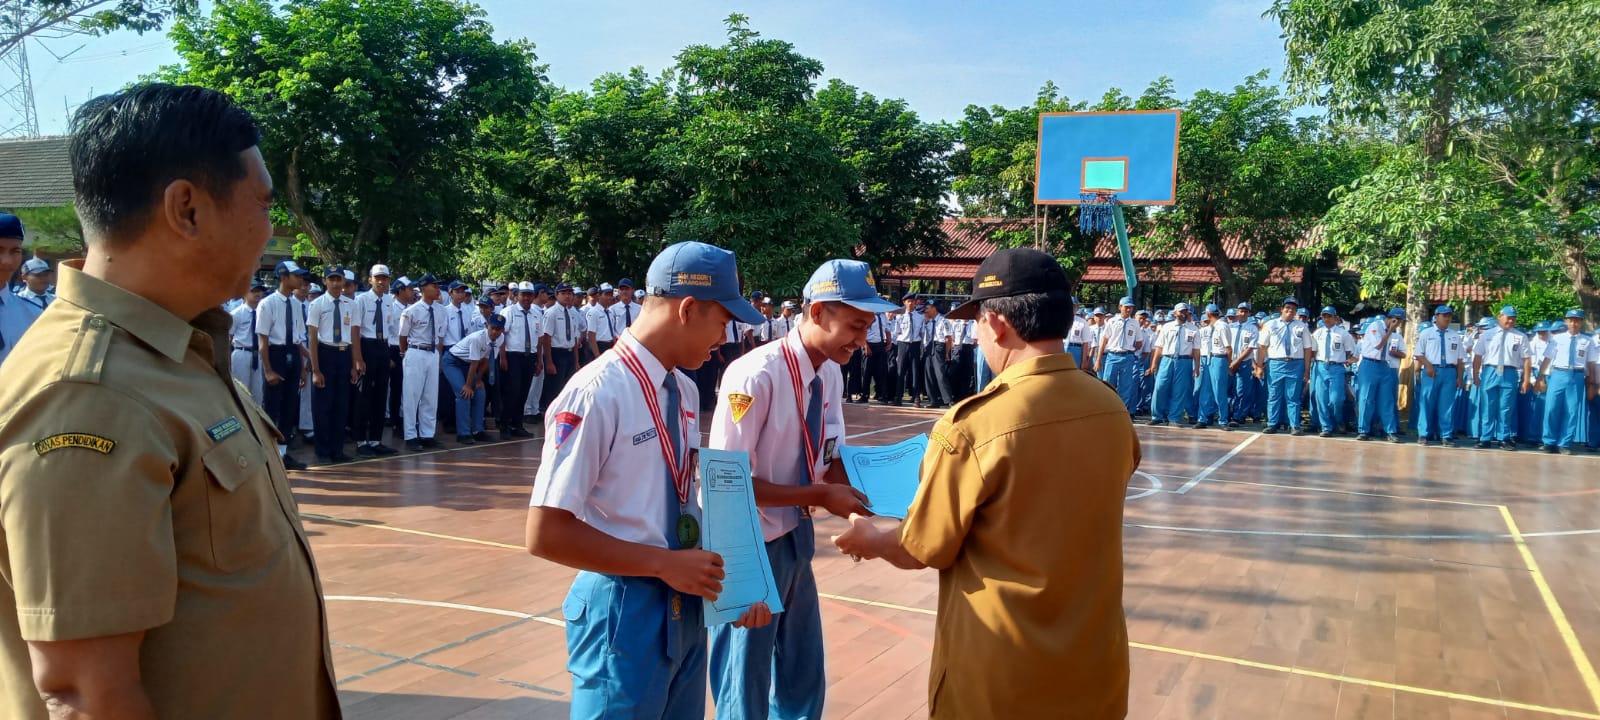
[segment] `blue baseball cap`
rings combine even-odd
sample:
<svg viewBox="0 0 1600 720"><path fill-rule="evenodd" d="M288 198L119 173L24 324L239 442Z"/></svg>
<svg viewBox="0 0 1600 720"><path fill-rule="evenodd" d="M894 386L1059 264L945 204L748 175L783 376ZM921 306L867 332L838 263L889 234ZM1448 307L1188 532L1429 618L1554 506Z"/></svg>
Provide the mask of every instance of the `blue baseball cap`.
<svg viewBox="0 0 1600 720"><path fill-rule="evenodd" d="M1131 296L1125 296L1120 299L1119 303L1119 307L1123 306L1130 307L1134 306L1135 304Z"/></svg>
<svg viewBox="0 0 1600 720"><path fill-rule="evenodd" d="M1488 328L1493 325L1493 321L1489 317L1484 317L1479 320L1476 327L1483 328Z"/></svg>
<svg viewBox="0 0 1600 720"><path fill-rule="evenodd" d="M491 314L487 321L489 327L503 329L506 323L506 319L503 315L497 314Z"/></svg>
<svg viewBox="0 0 1600 720"><path fill-rule="evenodd" d="M1263 311L1258 313L1253 317L1259 321L1263 321L1267 319L1267 314Z"/></svg>
<svg viewBox="0 0 1600 720"><path fill-rule="evenodd" d="M749 324L765 323L766 317L745 299L739 285L736 256L733 252L701 242L687 241L668 246L652 262L647 273L647 294L660 297L686 297L719 303L737 320Z"/></svg>
<svg viewBox="0 0 1600 720"><path fill-rule="evenodd" d="M1297 315L1300 316L1308 316L1309 314L1307 309L1302 307L1303 308L1298 308Z"/></svg>
<svg viewBox="0 0 1600 720"><path fill-rule="evenodd" d="M1102 307L1096 307L1093 312L1094 315L1108 315L1107 311Z"/></svg>
<svg viewBox="0 0 1600 720"><path fill-rule="evenodd" d="M1406 311L1402 308L1396 307L1388 311L1387 316L1389 318L1406 320Z"/></svg>
<svg viewBox="0 0 1600 720"><path fill-rule="evenodd" d="M617 288L626 287L632 290L634 286L633 281L629 278L623 278L617 282Z"/></svg>
<svg viewBox="0 0 1600 720"><path fill-rule="evenodd" d="M1332 306L1324 306L1321 311L1321 315L1330 315L1337 316L1338 314L1336 309Z"/></svg>
<svg viewBox="0 0 1600 720"><path fill-rule="evenodd" d="M21 269L23 275L31 275L45 273L49 271L49 265L47 261L37 258L30 258L22 264Z"/></svg>
<svg viewBox="0 0 1600 720"><path fill-rule="evenodd" d="M1147 317L1150 316L1150 311L1142 309L1135 312L1135 316L1143 316Z"/></svg>
<svg viewBox="0 0 1600 720"><path fill-rule="evenodd" d="M1571 309L1565 313L1565 319L1584 319L1585 317L1584 311L1580 309Z"/></svg>
<svg viewBox="0 0 1600 720"><path fill-rule="evenodd" d="M1513 317L1517 317L1517 312L1515 307L1510 305L1502 307L1499 314L1502 316Z"/></svg>
<svg viewBox="0 0 1600 720"><path fill-rule="evenodd" d="M1241 302L1236 308L1238 310L1242 310L1249 311L1251 308L1250 304L1245 302Z"/></svg>
<svg viewBox="0 0 1600 720"><path fill-rule="evenodd" d="M437 286L439 284L439 280L430 272L423 275L413 284L416 287L420 287L432 284Z"/></svg>
<svg viewBox="0 0 1600 720"><path fill-rule="evenodd" d="M1285 298L1281 305L1294 305L1298 307L1300 304L1296 297L1291 296L1286 298Z"/></svg>
<svg viewBox="0 0 1600 720"><path fill-rule="evenodd" d="M285 260L277 264L275 271L278 276L290 275L291 274L303 277L310 277L310 272L300 266L292 260Z"/></svg>
<svg viewBox="0 0 1600 720"><path fill-rule="evenodd" d="M555 293L559 293L565 291L571 291L574 289L572 285L563 281L562 283L557 284L554 290Z"/></svg>
<svg viewBox="0 0 1600 720"><path fill-rule="evenodd" d="M336 276L342 279L344 275L343 269L339 266L335 265L329 265L324 268L323 275L324 278L334 277Z"/></svg>
<svg viewBox="0 0 1600 720"><path fill-rule="evenodd" d="M491 308L494 307L494 301L486 295L487 296L482 297L477 300L477 305Z"/></svg>
<svg viewBox="0 0 1600 720"><path fill-rule="evenodd" d="M1453 315L1453 311L1451 307L1447 305L1440 305L1435 310L1434 315Z"/></svg>
<svg viewBox="0 0 1600 720"><path fill-rule="evenodd" d="M803 294L806 299L815 302L840 302L857 309L869 312L883 312L896 310L899 306L881 298L877 293L870 267L867 263L853 260L834 259L821 264L804 286Z"/></svg>
<svg viewBox="0 0 1600 720"><path fill-rule="evenodd" d="M19 217L13 214L0 212L0 238L24 238L23 224Z"/></svg>
<svg viewBox="0 0 1600 720"><path fill-rule="evenodd" d="M1205 309L1205 314L1220 314L1220 309L1218 305L1214 303L1208 303Z"/></svg>
<svg viewBox="0 0 1600 720"><path fill-rule="evenodd" d="M1192 306L1186 302L1179 302L1173 309L1174 313L1182 311L1192 312Z"/></svg>

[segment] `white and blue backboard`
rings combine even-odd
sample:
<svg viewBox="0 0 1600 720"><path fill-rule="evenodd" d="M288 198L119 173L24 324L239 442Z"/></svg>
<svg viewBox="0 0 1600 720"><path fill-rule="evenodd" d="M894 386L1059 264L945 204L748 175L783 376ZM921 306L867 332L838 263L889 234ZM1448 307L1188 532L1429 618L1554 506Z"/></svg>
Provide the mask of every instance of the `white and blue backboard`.
<svg viewBox="0 0 1600 720"><path fill-rule="evenodd" d="M1112 193L1118 203L1128 205L1169 205L1175 203L1180 110L1044 113L1040 117L1035 203L1042 204L1082 205L1086 193Z"/></svg>

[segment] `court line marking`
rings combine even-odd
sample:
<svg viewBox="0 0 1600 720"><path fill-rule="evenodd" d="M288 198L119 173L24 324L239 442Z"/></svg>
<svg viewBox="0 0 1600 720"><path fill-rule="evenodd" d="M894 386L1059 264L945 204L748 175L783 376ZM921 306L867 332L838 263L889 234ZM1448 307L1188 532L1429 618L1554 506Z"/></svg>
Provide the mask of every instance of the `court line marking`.
<svg viewBox="0 0 1600 720"><path fill-rule="evenodd" d="M438 601L431 601L408 598L393 597L336 595L326 595L324 600L364 602L433 607L469 611L502 616L537 622L558 627L565 627L564 621L517 611Z"/></svg>
<svg viewBox="0 0 1600 720"><path fill-rule="evenodd" d="M366 527L419 536L470 543L475 544L522 551L526 550L525 546L437 533L393 526L376 521L352 520L314 513L300 512L302 518L356 527Z"/></svg>
<svg viewBox="0 0 1600 720"><path fill-rule="evenodd" d="M402 459L424 457L433 455L499 446L506 446L542 440L542 435L537 435L533 437L507 440L492 440L470 445L462 445L419 452L403 451L392 455L355 460L343 463L309 465L306 471L294 471L297 472L308 472L312 470L334 470L345 467Z"/></svg>
<svg viewBox="0 0 1600 720"><path fill-rule="evenodd" d="M1214 462L1181 486L1172 492L1176 494L1187 494L1190 490L1244 450L1261 437L1262 433L1258 432L1251 435L1238 444L1226 454Z"/></svg>
<svg viewBox="0 0 1600 720"><path fill-rule="evenodd" d="M1600 711L1600 679L1576 635L1574 630L1556 599L1532 553L1521 534L1508 507L1499 505L1500 514L1540 593L1541 597L1551 613L1560 634L1575 662L1596 707Z"/></svg>
<svg viewBox="0 0 1600 720"><path fill-rule="evenodd" d="M1135 471L1134 475L1143 477L1151 483L1151 487L1145 489L1134 495L1127 496L1124 502L1140 499L1163 492L1163 485L1157 476L1141 471Z"/></svg>
<svg viewBox="0 0 1600 720"><path fill-rule="evenodd" d="M927 424L937 422L939 418L934 418L925 420L886 428L878 429L854 434L846 436L846 439L854 439L891 431L900 430Z"/></svg>

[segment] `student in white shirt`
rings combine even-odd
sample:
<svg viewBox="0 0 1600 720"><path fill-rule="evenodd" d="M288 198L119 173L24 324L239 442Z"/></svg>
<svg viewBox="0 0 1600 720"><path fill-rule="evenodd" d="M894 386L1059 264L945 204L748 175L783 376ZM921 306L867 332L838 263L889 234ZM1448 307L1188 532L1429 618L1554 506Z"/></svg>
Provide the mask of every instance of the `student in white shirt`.
<svg viewBox="0 0 1600 720"><path fill-rule="evenodd" d="M440 300L439 281L430 272L418 280L422 299L406 308L401 314L399 324L400 351L405 368L402 413L406 448L415 451L438 446L435 436L438 397L439 355L442 349L447 308Z"/></svg>
<svg viewBox="0 0 1600 720"><path fill-rule="evenodd" d="M1531 357L1528 353L1529 339L1517 326L1517 309L1508 305L1501 309L1498 327L1491 328L1481 335L1473 350L1474 372L1482 386L1481 417L1478 448L1488 448L1492 442L1498 441L1503 449L1516 450L1518 396L1531 388Z"/></svg>
<svg viewBox="0 0 1600 720"><path fill-rule="evenodd" d="M1454 312L1447 304L1436 307L1432 323L1419 332L1415 344L1414 357L1417 363L1419 384L1418 442L1425 445L1438 441L1448 446L1455 446L1454 433L1456 429L1455 416L1456 398L1463 386L1463 362L1465 351L1461 332L1450 327Z"/></svg>
<svg viewBox="0 0 1600 720"><path fill-rule="evenodd" d="M701 437L694 406L697 390L685 371L699 367L721 343L724 323L733 316L753 320L759 315L741 296L733 253L693 241L668 247L652 263L647 278L651 297L634 325L623 333L615 349L578 372L547 409L546 431L525 533L529 553L580 570L561 608L566 622L568 669L572 675L571 717L664 720L705 717L707 645L700 598L717 599L724 574L722 557L699 548L700 507L690 466ZM734 624L743 627L763 626L773 619L765 604L757 603Z"/></svg>
<svg viewBox="0 0 1600 720"><path fill-rule="evenodd" d="M360 338L354 350L354 367L362 377L352 427L358 457L372 457L395 454L395 450L381 443L392 367L388 349L388 338L393 334L393 312L389 294L391 285L390 270L385 264L375 264L369 272L370 289L356 296L357 322L360 326Z"/></svg>
<svg viewBox="0 0 1600 720"><path fill-rule="evenodd" d="M508 305L498 312L506 321L504 347L497 364L500 393L498 399L499 416L497 422L500 439L527 438L533 435L524 428L524 411L534 376L543 371L540 361L541 342L544 314L533 304L540 287L531 282L524 281L517 285L516 303Z"/></svg>
<svg viewBox="0 0 1600 720"><path fill-rule="evenodd" d="M443 370L455 408L457 441L465 446L475 444L479 438L487 439L485 432L485 408L490 386L486 380L495 364L498 351L504 341L505 317L491 315L485 329L471 332L449 348L442 358Z"/></svg>
<svg viewBox="0 0 1600 720"><path fill-rule="evenodd" d="M556 303L545 310L543 346L546 352L544 360L544 384L541 390L541 407L548 405L577 370L578 362L576 351L579 339L585 336L584 313L574 306L575 300L573 287L563 282L556 287Z"/></svg>
<svg viewBox="0 0 1600 720"><path fill-rule="evenodd" d="M1594 364L1592 360L1597 351L1594 338L1582 333L1584 311L1577 309L1567 311L1564 320L1567 332L1554 335L1540 358L1541 384L1546 393L1542 433L1543 449L1550 453L1572 454L1571 445L1578 436L1578 429L1585 424L1580 420L1587 411L1584 403L1586 386L1590 383L1600 381L1593 373ZM1591 427L1588 432L1595 433L1595 429Z"/></svg>
<svg viewBox="0 0 1600 720"><path fill-rule="evenodd" d="M951 333L948 321L943 316L937 301L931 301L921 307L924 320L923 352L924 364L924 383L926 390L926 407L941 408L953 404L953 394L948 377L948 368L951 355Z"/></svg>
<svg viewBox="0 0 1600 720"><path fill-rule="evenodd" d="M1158 330L1150 368L1146 374L1154 374L1156 378L1150 425L1183 425L1183 414L1190 411L1196 382L1199 377L1199 350L1197 342L1198 329L1190 319L1193 308L1187 303L1181 302L1176 305L1172 314L1173 318Z"/></svg>
<svg viewBox="0 0 1600 720"><path fill-rule="evenodd" d="M864 343L875 313L895 307L877 296L866 262L830 259L813 274L804 289L808 304L796 331L733 362L726 371L710 431L710 447L749 451L766 550L784 609L770 626L754 629L718 627L711 631L711 687L718 717L753 718L821 718L826 683L820 610L811 564L815 543L808 507L821 506L839 518L868 513L865 496L850 486L835 453L845 439L842 374L839 365Z"/></svg>
<svg viewBox="0 0 1600 720"><path fill-rule="evenodd" d="M277 446L285 467L292 470L304 470L307 465L287 453L287 441L293 437L298 425L298 392L305 379L301 375L301 350L296 341L303 332L303 321L297 301L291 294L306 283L309 272L292 261L282 261L275 268L279 281L278 291L261 300L256 309L259 358L265 383L263 408L276 425L283 439Z"/></svg>
<svg viewBox="0 0 1600 720"><path fill-rule="evenodd" d="M1335 307L1327 306L1322 309L1321 324L1312 335L1312 347L1316 361L1313 372L1315 413L1314 418L1322 437L1330 437L1342 428L1344 403L1347 393L1346 376L1347 366L1357 358L1354 339L1340 321Z"/></svg>
<svg viewBox="0 0 1600 720"><path fill-rule="evenodd" d="M1253 374L1259 330L1249 313L1250 307L1247 303L1241 303L1236 309L1234 322L1231 326L1231 357L1229 368L1232 385L1231 409L1227 427L1238 428L1247 418L1256 416L1258 382Z"/></svg>
<svg viewBox="0 0 1600 720"><path fill-rule="evenodd" d="M257 321L256 307L270 288L257 282L253 284L241 303L230 312L232 318L230 363L233 376L246 386L257 405L263 404L264 377L262 372L256 331Z"/></svg>
<svg viewBox="0 0 1600 720"><path fill-rule="evenodd" d="M351 460L343 451L351 395L360 378L353 365L352 348L360 336L355 304L344 297L344 274L341 268L330 265L323 272L328 291L312 302L308 310L308 352L312 374L315 438L315 452L318 458L327 463L342 463Z"/></svg>
<svg viewBox="0 0 1600 720"><path fill-rule="evenodd" d="M1368 440L1375 431L1374 424L1379 422L1389 442L1400 442L1398 422L1398 391L1399 381L1398 362L1405 357L1403 324L1405 320L1404 308L1392 308L1383 319L1374 319L1359 342L1357 375L1356 379L1358 440Z"/></svg>
<svg viewBox="0 0 1600 720"><path fill-rule="evenodd" d="M1258 380L1265 379L1267 387L1266 427L1263 434L1274 434L1287 429L1294 435L1304 434L1300 424L1301 406L1305 384L1309 382L1312 351L1310 344L1310 331L1305 322L1297 318L1298 300L1292 296L1282 302L1279 317L1267 321L1261 328L1258 341L1256 375Z"/></svg>

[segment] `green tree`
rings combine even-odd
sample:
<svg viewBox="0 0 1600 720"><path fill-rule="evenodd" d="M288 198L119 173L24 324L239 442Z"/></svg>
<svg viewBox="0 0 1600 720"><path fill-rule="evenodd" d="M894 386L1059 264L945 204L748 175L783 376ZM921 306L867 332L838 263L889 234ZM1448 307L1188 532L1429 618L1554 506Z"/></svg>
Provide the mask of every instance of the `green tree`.
<svg viewBox="0 0 1600 720"><path fill-rule="evenodd" d="M1203 247L1219 277L1222 293L1211 300L1223 304L1248 300L1274 269L1290 265L1302 265L1312 259L1303 242L1332 203L1329 193L1359 177L1370 165L1369 154L1328 134L1319 118L1292 118L1293 104L1266 82L1266 72L1262 70L1228 92L1201 90L1183 106L1179 153L1177 203L1152 217L1151 229L1141 247L1146 250L1171 251L1193 242ZM1238 267L1228 251L1229 244L1238 244L1247 260Z"/></svg>
<svg viewBox="0 0 1600 720"><path fill-rule="evenodd" d="M171 33L182 63L164 71L165 77L224 90L257 116L264 130L262 150L296 224L321 261L360 264L379 259L405 267L446 270L456 265L455 250L490 224L489 202L473 179L482 122L494 117L525 115L547 99L546 83L529 42L496 42L480 8L453 0L292 0L280 6L266 0L218 0L209 17L179 20Z"/></svg>
<svg viewBox="0 0 1600 720"><path fill-rule="evenodd" d="M722 46L691 45L679 54L677 68L691 116L670 150L673 162L692 188L686 212L666 229L669 240L696 239L729 248L738 254L742 273L766 290L795 295L818 262L831 257L851 257L862 234L851 214L847 192L853 178L828 137L819 129L810 105L822 63L797 53L789 42L762 38L747 26L747 18L736 13L727 19L728 39Z"/></svg>
<svg viewBox="0 0 1600 720"><path fill-rule="evenodd" d="M197 0L15 0L0 6L0 55L29 38L53 39L73 35L97 35L120 29L129 29L140 33L160 28L167 20L194 12L198 4Z"/></svg>
<svg viewBox="0 0 1600 720"><path fill-rule="evenodd" d="M81 223L73 205L69 202L61 206L32 208L18 208L10 211L21 219L30 236L36 237L36 248L52 252L80 252L84 246L84 235Z"/></svg>

